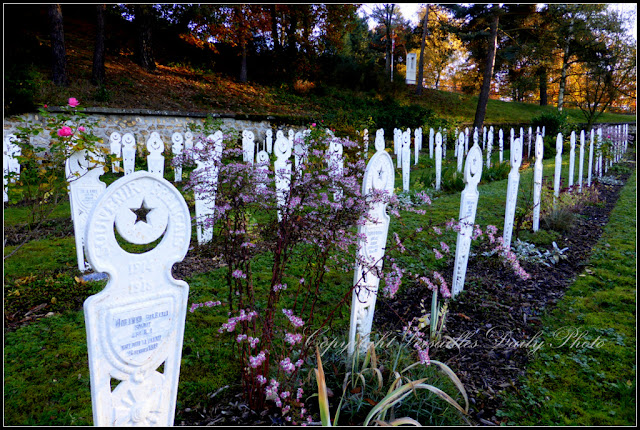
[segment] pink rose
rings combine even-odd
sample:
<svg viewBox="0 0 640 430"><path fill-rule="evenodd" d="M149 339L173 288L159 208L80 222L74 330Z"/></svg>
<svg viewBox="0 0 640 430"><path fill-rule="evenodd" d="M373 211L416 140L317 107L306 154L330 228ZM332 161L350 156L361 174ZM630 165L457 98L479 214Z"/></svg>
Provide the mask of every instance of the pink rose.
<svg viewBox="0 0 640 430"><path fill-rule="evenodd" d="M68 126L63 126L62 128L57 131L57 133L60 137L64 137L73 135L73 133L72 129Z"/></svg>
<svg viewBox="0 0 640 430"><path fill-rule="evenodd" d="M76 98L70 98L69 97L68 104L71 107L75 107L79 105L79 103Z"/></svg>
<svg viewBox="0 0 640 430"><path fill-rule="evenodd" d="M79 126L78 129L80 132L85 132L85 130L86 130L84 126Z"/></svg>
<svg viewBox="0 0 640 430"><path fill-rule="evenodd" d="M316 123L312 123L311 125L312 127L316 127Z"/></svg>
<svg viewBox="0 0 640 430"><path fill-rule="evenodd" d="M48 108L48 105L46 104L44 104L44 108Z"/></svg>

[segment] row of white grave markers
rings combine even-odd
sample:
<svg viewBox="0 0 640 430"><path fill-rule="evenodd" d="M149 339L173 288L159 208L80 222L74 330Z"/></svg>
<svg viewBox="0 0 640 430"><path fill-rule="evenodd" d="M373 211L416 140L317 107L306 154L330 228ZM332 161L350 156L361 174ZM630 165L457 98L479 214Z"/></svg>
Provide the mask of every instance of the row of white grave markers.
<svg viewBox="0 0 640 430"><path fill-rule="evenodd" d="M101 292L86 299L84 305L93 417L94 426L172 426L174 421L189 287L185 281L174 279L171 274L172 266L186 257L191 235L190 215L187 205L179 191L165 179L146 171L139 171L117 179L103 192L88 215L86 229L86 257L96 272L105 272L109 278L107 285ZM115 237L114 227L125 241L135 244L149 244L164 237L155 248L141 254L129 253L122 249ZM117 381L116 389L111 388L113 379Z"/></svg>
<svg viewBox="0 0 640 430"><path fill-rule="evenodd" d="M16 135L12 134L8 134L3 140L3 185L4 189L3 191L4 195L3 200L5 202L9 202L7 186L9 181L7 175L14 173L18 177L20 173L20 164L17 157L21 155L21 149L19 145L15 143L18 139ZM16 178L15 177L10 180L14 182Z"/></svg>

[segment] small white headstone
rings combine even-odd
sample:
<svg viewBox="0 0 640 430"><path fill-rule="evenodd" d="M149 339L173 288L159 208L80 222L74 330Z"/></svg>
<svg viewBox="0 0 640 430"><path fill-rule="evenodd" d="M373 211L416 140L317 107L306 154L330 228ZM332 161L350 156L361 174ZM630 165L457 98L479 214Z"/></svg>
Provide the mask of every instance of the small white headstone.
<svg viewBox="0 0 640 430"><path fill-rule="evenodd" d="M557 196L559 198L559 194L561 179L562 152L563 146L563 138L561 133L558 133L556 141L556 154L555 159L554 182L554 207Z"/></svg>
<svg viewBox="0 0 640 430"><path fill-rule="evenodd" d="M333 178L341 178L343 175L344 164L343 155L343 143L338 139L334 138L331 139L329 144L328 155L329 171ZM342 198L342 189L336 187L334 194L334 201L340 201Z"/></svg>
<svg viewBox="0 0 640 430"><path fill-rule="evenodd" d="M442 135L438 132L435 137L435 173L436 171L435 188L436 190L440 190L441 179L442 163Z"/></svg>
<svg viewBox="0 0 640 430"><path fill-rule="evenodd" d="M531 158L530 157L532 142L532 127L529 127L529 136L527 154L527 159Z"/></svg>
<svg viewBox="0 0 640 430"><path fill-rule="evenodd" d="M446 153L447 145L446 146L447 140L447 132L446 127L444 130L443 128L442 139L442 155L443 161L446 157Z"/></svg>
<svg viewBox="0 0 640 430"><path fill-rule="evenodd" d="M464 153L465 137L464 133L459 133L458 137L457 154L457 171L462 173L463 169Z"/></svg>
<svg viewBox="0 0 640 430"><path fill-rule="evenodd" d="M69 183L69 194L72 222L73 220L78 267L81 272L85 272L89 268L85 262L85 246L86 242L85 231L88 217L95 203L100 198L107 185L98 179L105 172L102 166L96 166L87 159L87 150L73 152L65 162L65 172L67 180Z"/></svg>
<svg viewBox="0 0 640 430"><path fill-rule="evenodd" d="M510 249L510 245L514 222L516 206L518 194L518 190L520 175L519 170L522 160L522 150L523 148L522 139L516 137L510 150L510 158L511 170L508 176L507 197L506 202L505 217L503 233L503 242L506 249Z"/></svg>
<svg viewBox="0 0 640 430"><path fill-rule="evenodd" d="M386 211L387 203L380 202L372 205L364 224L358 227L358 234L367 238L359 241L358 254L354 271L354 283L348 344L348 354L352 355L356 346L356 336L360 335L360 350L365 352L368 347L379 283L380 279L376 274L382 267L389 226L390 218ZM392 195L394 188L394 162L384 148L384 139L383 130L379 129L376 134L375 146L376 152L372 157L366 168L363 179L362 192L363 196L370 194L374 190L383 191Z"/></svg>
<svg viewBox="0 0 640 430"><path fill-rule="evenodd" d="M593 167L594 149L594 131L592 128L590 134L589 156L588 163L587 182L587 186L591 186L592 174Z"/></svg>
<svg viewBox="0 0 640 430"><path fill-rule="evenodd" d="M491 155L493 144L493 126L491 126L488 133L487 142L487 164L486 166L488 170L491 166Z"/></svg>
<svg viewBox="0 0 640 430"><path fill-rule="evenodd" d="M196 167L191 173L192 177L192 181L198 184L194 189L196 228L198 244L203 244L211 241L213 234L213 226L211 222L215 212L216 191L218 180L219 161L222 155L222 145L223 133L219 130L212 135L207 136L207 142L213 142L213 150L211 154L204 154L205 148L205 143L201 138L196 142L194 147L197 152L194 157L195 159Z"/></svg>
<svg viewBox="0 0 640 430"><path fill-rule="evenodd" d="M397 160L397 167L401 169L402 157L402 145L403 139L401 130L396 128L395 130L394 128L394 149L396 154Z"/></svg>
<svg viewBox="0 0 640 430"><path fill-rule="evenodd" d="M454 297L463 290L473 230L479 195L477 188L480 181L482 170L482 153L479 145L474 145L469 151L466 161L464 171L464 177L465 187L461 194L461 199L459 217L459 231L457 236L452 289L452 297Z"/></svg>
<svg viewBox="0 0 640 430"><path fill-rule="evenodd" d="M487 137L487 129L485 125L483 128L482 149L483 151L486 149Z"/></svg>
<svg viewBox="0 0 640 430"><path fill-rule="evenodd" d="M130 174L134 172L135 164L136 148L136 144L134 136L132 133L125 133L122 138L122 152L124 172L125 176Z"/></svg>
<svg viewBox="0 0 640 430"><path fill-rule="evenodd" d="M162 141L158 132L152 132L148 141L147 142L147 149L149 152L147 159L148 167L148 171L159 176L159 177L163 177L164 173L164 158L161 154L163 153L164 148L164 144Z"/></svg>
<svg viewBox="0 0 640 430"><path fill-rule="evenodd" d="M244 130L242 133L243 162L253 164L255 157L255 144L254 139L255 137L253 132L249 130Z"/></svg>
<svg viewBox="0 0 640 430"><path fill-rule="evenodd" d="M466 127L464 132L465 134L465 139L464 152L465 156L468 152L469 146L469 129L467 128Z"/></svg>
<svg viewBox="0 0 640 430"><path fill-rule="evenodd" d="M575 152L576 138L575 131L572 131L570 135L570 144L569 163L569 167L568 186L570 189L573 185L574 181L575 159Z"/></svg>
<svg viewBox="0 0 640 430"><path fill-rule="evenodd" d="M596 149L597 157L596 169L598 177L599 178L601 178L603 173L603 165L602 142L602 128L597 129Z"/></svg>
<svg viewBox="0 0 640 430"><path fill-rule="evenodd" d="M122 158L122 136L117 132L113 132L110 136L110 153L114 155L119 158ZM114 160L112 164L112 172L116 174L120 166L120 160Z"/></svg>
<svg viewBox="0 0 640 430"><path fill-rule="evenodd" d="M296 171L301 171L302 167L301 165L303 161L305 153L304 148L304 141L302 132L297 132L294 136L293 152L294 158L294 166Z"/></svg>
<svg viewBox="0 0 640 430"><path fill-rule="evenodd" d="M89 216L86 231L88 261L97 272L107 273L109 277L108 285L99 293L88 298L84 304L94 426L172 426L174 420L189 287L186 282L174 279L171 274L173 264L182 260L187 253L191 232L188 207L178 190L164 179L145 171L139 171L119 179L109 186L95 205ZM136 244L148 244L164 237L157 247L147 252L138 254L124 251L117 242L114 228L125 241ZM119 383L112 392L111 386L113 378ZM157 370L163 363L165 368L162 373Z"/></svg>
<svg viewBox="0 0 640 430"><path fill-rule="evenodd" d="M432 128L430 128L429 137L429 156L432 160L434 156L434 129Z"/></svg>
<svg viewBox="0 0 640 430"><path fill-rule="evenodd" d="M193 149L193 139L194 137L192 132L191 131L187 131L184 135L184 149L185 151L189 151Z"/></svg>
<svg viewBox="0 0 640 430"><path fill-rule="evenodd" d="M266 150L270 155L273 151L273 133L271 129L268 129L266 132L266 139L265 137L266 143Z"/></svg>
<svg viewBox="0 0 640 430"><path fill-rule="evenodd" d="M363 145L365 153L366 154L368 153L369 149L369 138L368 129L364 129L363 132Z"/></svg>
<svg viewBox="0 0 640 430"><path fill-rule="evenodd" d="M579 161L579 167L578 180L579 192L582 193L583 171L584 158L585 150L585 131L581 129L580 138Z"/></svg>
<svg viewBox="0 0 640 430"><path fill-rule="evenodd" d="M274 148L274 152L277 158L274 163L276 194L278 209L278 218L280 222L282 219L282 212L281 208L285 205L290 191L291 175L291 164L289 161L292 151L292 146L290 140L284 137L283 132L279 130L276 134L276 139Z"/></svg>
<svg viewBox="0 0 640 430"><path fill-rule="evenodd" d="M415 159L414 165L418 165L419 153L420 149L421 151L422 141L422 130L423 129L419 128L414 131L414 135Z"/></svg>
<svg viewBox="0 0 640 430"><path fill-rule="evenodd" d="M403 133L402 152L402 175L403 191L409 191L410 176L410 172L411 148L411 133L409 128Z"/></svg>
<svg viewBox="0 0 640 430"><path fill-rule="evenodd" d="M184 142L182 134L177 132L173 132L171 140L172 140L172 151L174 158L178 156L183 152L184 146ZM178 182L182 181L182 165L174 165L174 171L175 177L174 182Z"/></svg>
<svg viewBox="0 0 640 430"><path fill-rule="evenodd" d="M266 150L262 150L257 153L256 160L256 168L258 171L258 181L257 187L261 189L265 189L267 185L266 186L266 182L268 178L268 174L270 161L269 155Z"/></svg>
<svg viewBox="0 0 640 430"><path fill-rule="evenodd" d="M503 162L503 131L501 128L499 131L499 163L502 164Z"/></svg>
<svg viewBox="0 0 640 430"><path fill-rule="evenodd" d="M544 145L542 136L540 134L536 134L535 149L534 181L533 188L533 213L532 217L533 231L536 232L539 228L539 224L541 204L541 197L543 174L543 157Z"/></svg>
<svg viewBox="0 0 640 430"><path fill-rule="evenodd" d="M3 162L4 202L8 201L8 194L7 185L9 181L7 177L10 173L20 174L20 165L17 157L21 155L21 147L15 143L18 139L16 135L10 134L3 139ZM15 182L15 178L11 178L11 182Z"/></svg>

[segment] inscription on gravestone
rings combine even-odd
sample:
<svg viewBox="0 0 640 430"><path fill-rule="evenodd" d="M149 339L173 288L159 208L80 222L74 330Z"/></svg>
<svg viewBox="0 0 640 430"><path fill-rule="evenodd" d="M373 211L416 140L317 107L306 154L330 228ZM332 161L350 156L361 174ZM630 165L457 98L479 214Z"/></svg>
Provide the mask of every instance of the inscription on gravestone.
<svg viewBox="0 0 640 430"><path fill-rule="evenodd" d="M147 157L148 171L163 178L164 172L164 158L162 154L164 150L164 144L162 141L158 132L152 132L148 141L147 142L147 149L149 153Z"/></svg>
<svg viewBox="0 0 640 430"><path fill-rule="evenodd" d="M189 286L183 281L174 279L171 275L172 266L183 259L187 252L191 232L188 207L177 189L164 179L145 171L139 171L119 179L112 183L96 203L89 216L86 229L88 262L97 270L110 276L107 285L101 292L88 298L84 304L94 426L173 426L175 410ZM115 230L125 241L136 244L148 244L162 238L159 244L151 250L140 254L126 252L119 245L115 235ZM118 385L111 390L112 379L118 380ZM163 363L165 368L162 373L157 370Z"/></svg>
<svg viewBox="0 0 640 430"><path fill-rule="evenodd" d="M113 132L110 136L110 153L115 155L118 158L122 158L122 136L117 132ZM120 167L120 160L114 160L112 164L112 172L117 173Z"/></svg>

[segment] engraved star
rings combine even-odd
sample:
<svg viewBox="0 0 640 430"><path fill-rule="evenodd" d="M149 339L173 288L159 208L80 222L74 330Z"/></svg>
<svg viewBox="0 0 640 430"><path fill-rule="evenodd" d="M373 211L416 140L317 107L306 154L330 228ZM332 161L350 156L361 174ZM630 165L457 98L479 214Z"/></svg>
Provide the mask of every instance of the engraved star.
<svg viewBox="0 0 640 430"><path fill-rule="evenodd" d="M134 224L138 223L140 221L147 223L148 223L147 218L148 213L154 210L147 207L146 207L144 199L143 200L140 207L141 208L136 209L132 208L130 208L131 211L136 214L136 219Z"/></svg>

